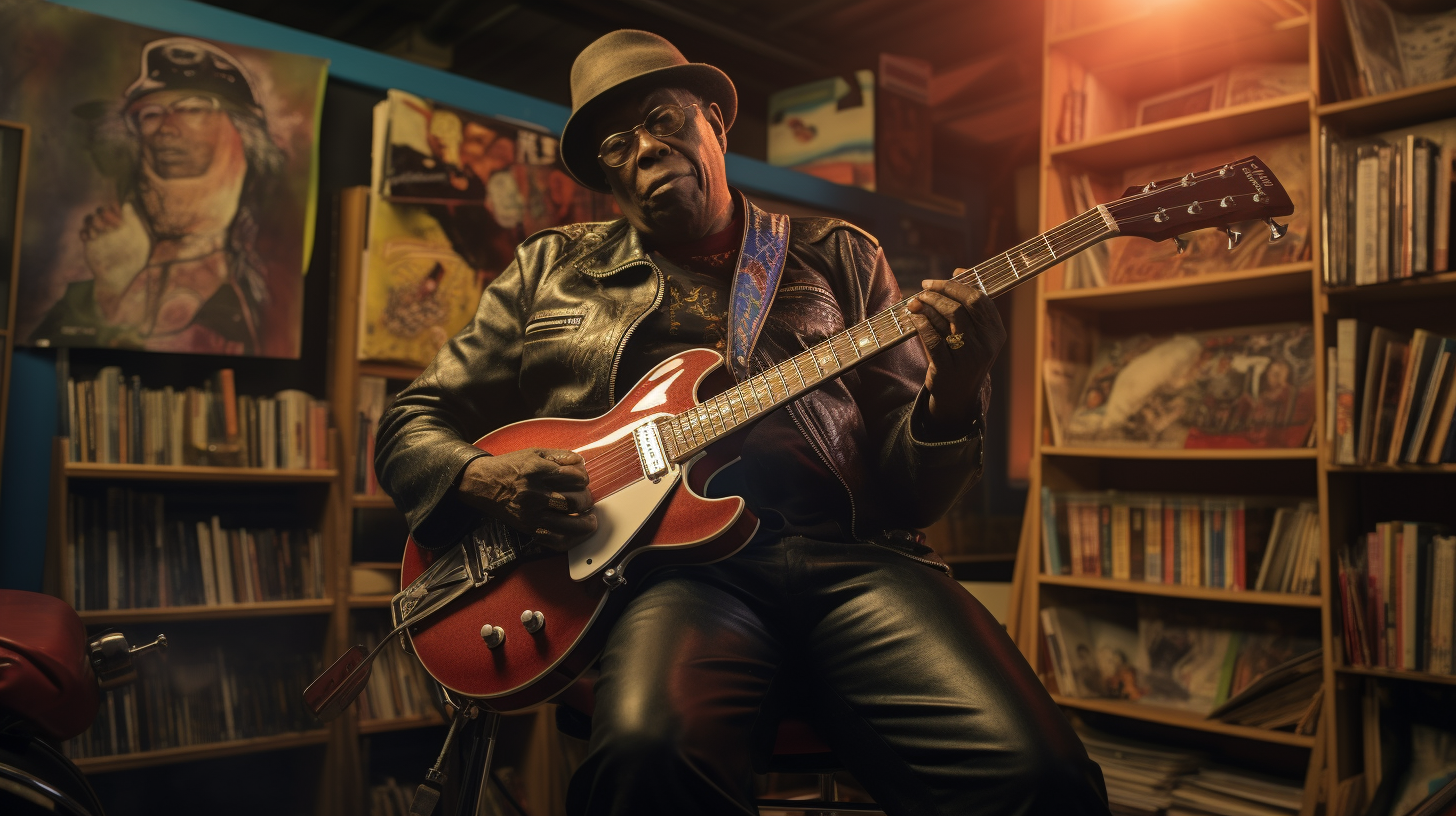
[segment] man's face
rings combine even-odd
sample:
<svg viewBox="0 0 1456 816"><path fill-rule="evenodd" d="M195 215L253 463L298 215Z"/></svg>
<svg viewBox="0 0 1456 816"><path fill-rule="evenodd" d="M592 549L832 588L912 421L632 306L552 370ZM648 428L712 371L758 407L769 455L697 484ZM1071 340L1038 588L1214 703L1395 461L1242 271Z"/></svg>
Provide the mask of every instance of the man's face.
<svg viewBox="0 0 1456 816"><path fill-rule="evenodd" d="M165 179L191 178L203 175L210 168L219 141L233 126L218 100L210 95L187 91L162 91L138 99L126 112L128 119L141 141L144 159L158 176Z"/></svg>
<svg viewBox="0 0 1456 816"><path fill-rule="evenodd" d="M698 240L731 217L733 207L725 172L726 137L721 112L716 104L704 102L693 93L679 89L658 89L641 95L625 98L596 124L596 138L598 143L610 135L631 130L632 148L624 165L610 168L599 158L614 197L627 220L647 237L669 244ZM658 138L643 128L631 129L642 124L650 112L667 103L685 107L686 122L678 132Z"/></svg>

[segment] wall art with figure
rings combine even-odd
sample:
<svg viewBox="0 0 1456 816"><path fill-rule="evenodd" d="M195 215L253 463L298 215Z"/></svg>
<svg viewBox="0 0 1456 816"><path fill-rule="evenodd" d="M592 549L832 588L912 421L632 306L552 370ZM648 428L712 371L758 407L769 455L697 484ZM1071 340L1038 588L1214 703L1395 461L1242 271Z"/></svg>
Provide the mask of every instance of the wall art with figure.
<svg viewBox="0 0 1456 816"><path fill-rule="evenodd" d="M615 219L620 216L611 197L583 189L563 171L554 136L513 123L451 108L395 89L374 109L374 167L360 323L359 358L426 365L448 338L463 328L474 314L483 288L510 264L517 245L532 233L557 225Z"/></svg>
<svg viewBox="0 0 1456 816"><path fill-rule="evenodd" d="M17 338L35 346L109 347L158 351L290 358L299 356L304 272L311 249L316 193L316 141L327 61L162 32L34 0L0 1L0 117L28 123L33 133L18 295Z"/></svg>

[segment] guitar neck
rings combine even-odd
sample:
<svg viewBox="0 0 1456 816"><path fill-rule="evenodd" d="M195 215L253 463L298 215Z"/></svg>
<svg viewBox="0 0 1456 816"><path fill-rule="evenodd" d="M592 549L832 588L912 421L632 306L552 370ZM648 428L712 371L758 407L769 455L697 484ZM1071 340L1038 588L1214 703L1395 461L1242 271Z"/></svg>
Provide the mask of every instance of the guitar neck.
<svg viewBox="0 0 1456 816"><path fill-rule="evenodd" d="M878 354L917 334L908 307L912 295L883 311L758 374L683 413L659 421L659 430L673 462L683 463L705 447ZM1093 245L1118 234L1117 224L1102 205L955 276L953 280L973 285L989 297L995 297Z"/></svg>

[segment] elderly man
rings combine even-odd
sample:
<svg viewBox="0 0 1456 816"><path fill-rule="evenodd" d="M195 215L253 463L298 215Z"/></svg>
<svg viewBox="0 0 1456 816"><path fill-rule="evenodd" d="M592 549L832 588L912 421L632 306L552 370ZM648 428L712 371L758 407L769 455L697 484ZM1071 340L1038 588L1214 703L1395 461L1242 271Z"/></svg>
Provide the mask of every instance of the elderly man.
<svg viewBox="0 0 1456 816"><path fill-rule="evenodd" d="M764 746L785 698L792 694L845 764L891 814L1107 813L1100 772L1001 628L912 531L937 519L979 474L988 371L1006 336L993 305L969 286L932 280L911 306L921 342L901 344L759 421L747 432L735 487L761 521L758 534L740 553L715 565L665 570L642 580L602 654L589 754L571 782L568 805L573 814L753 814L751 757ZM535 416L597 416L663 357L690 347L716 348L739 380L899 301L901 296L875 239L841 220L790 218L763 212L727 185L724 159L737 99L728 77L710 66L688 63L668 42L644 31L617 31L586 47L571 71L574 111L561 140L564 163L583 185L613 193L625 219L544 230L520 245L514 263L484 292L475 321L449 342L381 420L377 464L381 482L405 511L418 543L447 546L486 514L561 550L594 531L591 490L579 455L565 450L529 450L488 457L469 443L500 425Z"/></svg>
<svg viewBox="0 0 1456 816"><path fill-rule="evenodd" d="M86 217L79 234L91 279L70 285L31 338L66 344L73 335L88 335L90 344L194 353L253 354L259 350L260 312L267 298L261 266L253 250L255 198L282 166L285 157L271 141L248 75L234 58L208 43L187 38L170 38L146 44L142 58L142 73L125 92L119 125L108 119L99 121L93 150L103 171L118 177L119 200L98 207Z"/></svg>

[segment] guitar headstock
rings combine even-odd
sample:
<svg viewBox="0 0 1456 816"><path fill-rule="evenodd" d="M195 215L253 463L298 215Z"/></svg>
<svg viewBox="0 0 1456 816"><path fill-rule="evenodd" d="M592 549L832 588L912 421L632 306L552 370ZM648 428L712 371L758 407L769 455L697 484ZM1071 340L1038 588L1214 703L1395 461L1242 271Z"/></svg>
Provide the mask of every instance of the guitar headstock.
<svg viewBox="0 0 1456 816"><path fill-rule="evenodd" d="M1243 237L1232 225L1261 219L1268 223L1272 241L1283 236L1287 226L1274 222L1273 218L1293 214L1293 202L1267 164L1254 155L1223 166L1175 178L1154 181L1143 187L1129 187L1120 199L1105 205L1123 235L1142 237L1157 241L1175 238L1180 254L1186 242L1178 236L1195 230L1222 227L1228 232L1230 249Z"/></svg>

